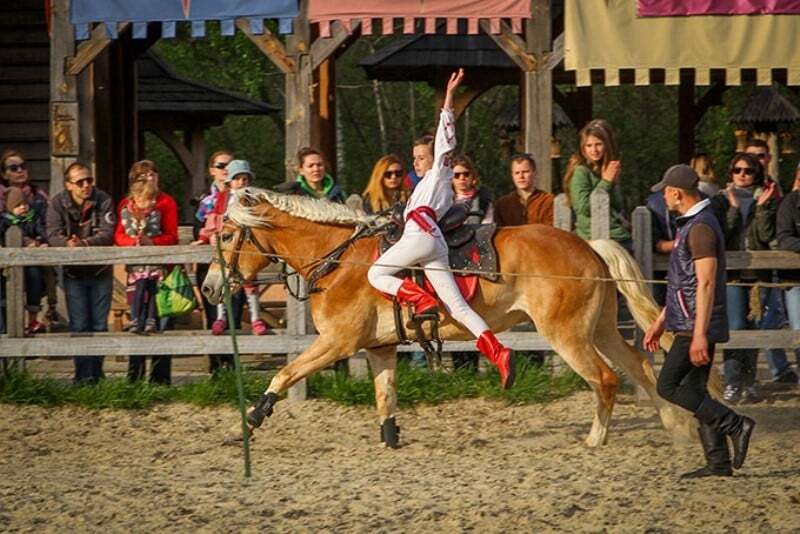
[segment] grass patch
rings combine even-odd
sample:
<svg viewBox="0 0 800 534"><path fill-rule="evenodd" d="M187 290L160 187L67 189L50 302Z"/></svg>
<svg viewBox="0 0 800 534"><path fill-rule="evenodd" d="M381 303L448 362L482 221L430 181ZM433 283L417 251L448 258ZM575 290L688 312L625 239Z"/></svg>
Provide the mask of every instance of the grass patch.
<svg viewBox="0 0 800 534"><path fill-rule="evenodd" d="M119 409L145 409L154 404L177 401L199 406L237 405L236 378L234 372L222 372L216 377L171 387L150 384L144 381L132 383L123 378L104 380L95 385L75 385L49 378L39 378L23 373L0 373L0 403L27 404L47 406L76 405L94 409L114 408ZM485 373L476 373L470 370L430 373L401 360L398 366L398 402L401 407L420 403L435 404L454 399L484 397L504 400L510 403L535 403L562 397L587 386L578 376L571 372L555 377L541 367L522 362L518 364L516 384L511 391L503 391L499 386L499 375L495 370ZM354 379L342 373L323 373L312 376L308 382L309 397L328 399L348 405L374 405L373 385L371 379ZM255 401L267 387L267 378L260 374L245 372L244 377L245 395L249 402Z"/></svg>
<svg viewBox="0 0 800 534"><path fill-rule="evenodd" d="M518 363L515 387L507 391L500 388L499 373L493 369L486 373L477 373L468 369L459 369L452 372L441 372L429 373L426 369L413 366L402 359L398 365L397 377L398 389L398 404L403 407L419 403L435 404L454 399L483 397L504 400L510 403L537 403L561 397L586 387L585 382L572 371L555 377L545 368L522 361ZM341 373L315 375L309 379L309 396L329 399L349 405L374 405L374 393L372 381L368 379L353 379Z"/></svg>

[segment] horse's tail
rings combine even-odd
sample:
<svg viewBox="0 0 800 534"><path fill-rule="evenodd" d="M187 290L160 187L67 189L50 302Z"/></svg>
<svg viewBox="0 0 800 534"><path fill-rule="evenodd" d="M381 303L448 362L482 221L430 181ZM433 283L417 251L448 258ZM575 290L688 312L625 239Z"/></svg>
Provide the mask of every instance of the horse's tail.
<svg viewBox="0 0 800 534"><path fill-rule="evenodd" d="M608 267L611 277L617 280L616 284L618 289L626 299L629 308L636 324L643 330L647 330L660 314L660 308L655 301L649 288L644 281L644 277L638 265L632 256L620 245L616 242L611 240L593 240L588 243L592 248L604 261ZM722 391L721 382L717 373L710 373L708 388L714 396L719 397ZM660 339L660 345L665 351L669 351L674 339L671 333L665 332Z"/></svg>

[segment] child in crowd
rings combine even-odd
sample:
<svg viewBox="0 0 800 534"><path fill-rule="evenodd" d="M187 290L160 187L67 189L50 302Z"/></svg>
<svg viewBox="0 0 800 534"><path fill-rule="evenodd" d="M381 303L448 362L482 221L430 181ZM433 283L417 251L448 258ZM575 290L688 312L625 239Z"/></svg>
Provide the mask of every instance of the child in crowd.
<svg viewBox="0 0 800 534"><path fill-rule="evenodd" d="M225 187L217 197L213 212L207 216L205 226L200 232L198 243L213 243L213 239L222 229L222 218L229 205L237 202L239 193L251 184L255 177L248 162L244 160L234 160L227 164L227 174L225 178ZM268 334L268 326L260 317L260 307L258 287L252 283L245 283L242 287L250 313L250 321L253 334L258 335ZM211 328L213 335L223 335L228 326L227 313L224 303L218 303L216 313L216 318ZM238 302L233 302L235 308Z"/></svg>
<svg viewBox="0 0 800 534"><path fill-rule="evenodd" d="M162 234L161 214L155 207L158 190L152 181L134 181L130 186L128 202L120 211L121 223L126 235L135 239L135 246L148 245L152 244L152 237ZM133 293L130 303L132 319L128 330L137 333L153 333L158 331L157 321L156 296L159 281L164 277L164 267L157 265L144 264L140 265L128 265L127 274L128 291Z"/></svg>
<svg viewBox="0 0 800 534"><path fill-rule="evenodd" d="M15 186L11 186L6 191L6 210L0 217L0 235L4 241L6 231L12 226L17 226L22 230L23 247L47 247L45 220L37 211L32 209L22 188ZM31 335L45 330L45 325L38 321L38 315L41 310L41 300L45 290L43 268L38 266L29 266L24 268L24 278L26 297L26 308L28 312L28 325L26 329L26 334Z"/></svg>

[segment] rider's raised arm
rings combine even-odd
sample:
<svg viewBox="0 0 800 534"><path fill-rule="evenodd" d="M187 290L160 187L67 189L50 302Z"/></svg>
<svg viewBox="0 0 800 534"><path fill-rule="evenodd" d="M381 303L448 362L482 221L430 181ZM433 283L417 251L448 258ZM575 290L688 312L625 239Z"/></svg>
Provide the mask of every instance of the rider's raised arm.
<svg viewBox="0 0 800 534"><path fill-rule="evenodd" d="M439 122L436 133L434 148L434 159L433 168L439 169L445 166L445 156L454 150L457 145L456 141L455 118L452 109L443 108L440 115Z"/></svg>

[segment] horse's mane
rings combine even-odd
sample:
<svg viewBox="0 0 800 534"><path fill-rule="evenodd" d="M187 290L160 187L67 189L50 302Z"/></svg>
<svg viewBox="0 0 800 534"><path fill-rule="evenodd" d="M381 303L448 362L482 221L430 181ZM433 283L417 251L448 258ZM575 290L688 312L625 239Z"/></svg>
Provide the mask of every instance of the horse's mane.
<svg viewBox="0 0 800 534"><path fill-rule="evenodd" d="M363 214L345 205L332 202L326 199L316 199L293 194L285 194L253 187L249 187L241 191L237 197L245 202L234 202L228 209L226 213L231 220L239 225L255 227L270 227L269 222L255 212L259 204L268 203L277 209L293 216L314 222L353 226L365 225L369 226L378 224L384 219L378 216Z"/></svg>

